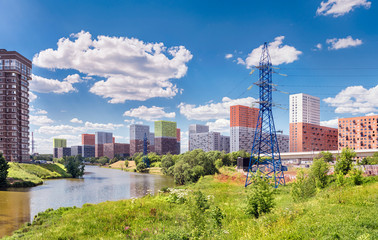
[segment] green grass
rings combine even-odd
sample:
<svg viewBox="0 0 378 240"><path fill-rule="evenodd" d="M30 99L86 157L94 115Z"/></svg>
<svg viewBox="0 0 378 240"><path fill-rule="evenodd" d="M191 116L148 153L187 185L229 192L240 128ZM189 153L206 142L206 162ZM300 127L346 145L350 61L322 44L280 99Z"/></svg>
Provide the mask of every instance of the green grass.
<svg viewBox="0 0 378 240"><path fill-rule="evenodd" d="M65 172L63 165L59 164L31 164L13 163L9 163L10 167L8 171L8 180L10 181L10 185L14 187L20 187L33 186L38 185L43 183L43 179L47 179L67 177L71 177L71 175Z"/></svg>
<svg viewBox="0 0 378 240"><path fill-rule="evenodd" d="M298 203L293 202L290 195L291 185L280 187L276 192L275 198L276 206L272 212L257 219L251 218L244 213L247 193L243 186L217 181L211 175L200 179L198 183L185 187L186 199L190 199L194 191L200 190L209 197L212 206L219 206L225 216L223 220L223 225L221 229L213 227L209 212L204 212L202 220L206 227L199 239L378 239L378 183L376 177L372 181L361 186L331 187L321 191L316 196L306 201ZM188 235L197 228L190 219L192 209L189 200L185 204L172 203L169 193L162 193L155 197L148 196L139 199L100 203L96 205L87 204L80 208L61 208L55 211L51 209L39 214L31 225L27 224L12 236L4 239L182 239L182 236ZM130 228L125 230L125 226Z"/></svg>

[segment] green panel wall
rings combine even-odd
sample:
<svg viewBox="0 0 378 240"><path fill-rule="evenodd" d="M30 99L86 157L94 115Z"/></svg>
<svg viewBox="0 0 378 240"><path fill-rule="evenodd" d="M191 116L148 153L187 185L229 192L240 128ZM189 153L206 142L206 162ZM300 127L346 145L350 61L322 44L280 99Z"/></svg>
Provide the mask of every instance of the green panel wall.
<svg viewBox="0 0 378 240"><path fill-rule="evenodd" d="M177 124L176 122L166 121L155 121L155 138L158 137L172 137L176 138L177 136Z"/></svg>
<svg viewBox="0 0 378 240"><path fill-rule="evenodd" d="M53 147L56 148L67 147L67 140L65 139L60 139L54 138L53 141Z"/></svg>

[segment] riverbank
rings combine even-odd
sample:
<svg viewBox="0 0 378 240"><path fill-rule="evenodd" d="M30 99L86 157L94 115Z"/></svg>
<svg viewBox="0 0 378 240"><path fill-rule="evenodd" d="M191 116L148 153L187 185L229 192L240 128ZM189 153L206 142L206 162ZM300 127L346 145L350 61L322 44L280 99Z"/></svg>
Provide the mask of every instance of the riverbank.
<svg viewBox="0 0 378 240"><path fill-rule="evenodd" d="M125 161L121 160L114 163L103 167L109 167L113 169L118 169L123 171L132 172L136 172L136 166L135 161L128 161L128 167L125 166ZM161 167L152 167L147 169L150 171L148 173L150 174L163 175L162 170L161 172Z"/></svg>
<svg viewBox="0 0 378 240"><path fill-rule="evenodd" d="M13 162L9 163L10 167L8 171L8 175L7 179L8 183L8 187L31 187L36 186L42 184L44 179L66 178L73 177L68 173L66 172L63 165L58 163L52 164L36 164L14 163Z"/></svg>
<svg viewBox="0 0 378 240"><path fill-rule="evenodd" d="M371 181L360 186L346 186L340 187L332 186L320 191L316 196L304 201L296 203L292 200L290 193L292 185L282 186L275 192L275 207L271 213L264 215L257 219L250 217L245 213L247 192L241 183L215 175L202 177L197 183L179 189L171 190L166 189L157 196L148 196L137 199L108 202L93 205L88 203L81 208L61 208L57 210L48 210L38 215L32 224L27 224L12 236L4 239L177 239L183 239L190 234L199 234L199 239L378 239L378 224L376 216L378 215L378 183L376 178L371 178ZM202 214L197 214L198 207L192 204L199 201L210 207ZM203 197L197 195L198 191L203 192Z"/></svg>

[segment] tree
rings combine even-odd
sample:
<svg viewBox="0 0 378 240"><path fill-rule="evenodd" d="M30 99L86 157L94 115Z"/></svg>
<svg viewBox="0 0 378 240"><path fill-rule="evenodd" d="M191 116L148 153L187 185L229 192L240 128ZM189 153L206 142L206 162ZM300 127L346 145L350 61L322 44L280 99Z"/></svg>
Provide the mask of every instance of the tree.
<svg viewBox="0 0 378 240"><path fill-rule="evenodd" d="M358 164L361 165L377 165L378 163L378 152L376 152L372 155L374 156L366 157Z"/></svg>
<svg viewBox="0 0 378 240"><path fill-rule="evenodd" d="M322 188L326 187L328 183L328 180L329 164L322 158L318 159L314 159L313 162L312 166L310 168L310 177L312 177L314 179L316 187L321 188Z"/></svg>
<svg viewBox="0 0 378 240"><path fill-rule="evenodd" d="M64 164L67 172L71 174L73 178L80 177L84 175L84 170L85 166L82 158L81 155L76 155L78 156L72 157L74 156L64 157Z"/></svg>
<svg viewBox="0 0 378 240"><path fill-rule="evenodd" d="M317 159L322 159L326 162L332 162L334 161L334 157L333 157L332 153L331 153L328 151L322 151L314 158Z"/></svg>
<svg viewBox="0 0 378 240"><path fill-rule="evenodd" d="M162 171L164 175L173 176L173 167L175 164L174 160L173 159L171 154L167 154L162 157L161 165L162 169Z"/></svg>
<svg viewBox="0 0 378 240"><path fill-rule="evenodd" d="M137 165L136 170L139 172L148 172L147 165L146 163L142 162L141 162Z"/></svg>
<svg viewBox="0 0 378 240"><path fill-rule="evenodd" d="M296 181L292 184L291 195L293 197L294 201L299 201L314 196L316 192L316 190L313 178L312 178L305 174L303 170L299 170L296 177Z"/></svg>
<svg viewBox="0 0 378 240"><path fill-rule="evenodd" d="M353 149L349 149L348 147L346 148L344 148L341 153L340 156L337 157L337 160L335 166L335 171L336 173L340 173L344 175L348 174L352 167L353 159L354 158L356 157L356 154Z"/></svg>
<svg viewBox="0 0 378 240"><path fill-rule="evenodd" d="M10 167L8 163L3 156L2 152L1 154L0 152L0 186L6 186L7 184L7 180L8 170Z"/></svg>

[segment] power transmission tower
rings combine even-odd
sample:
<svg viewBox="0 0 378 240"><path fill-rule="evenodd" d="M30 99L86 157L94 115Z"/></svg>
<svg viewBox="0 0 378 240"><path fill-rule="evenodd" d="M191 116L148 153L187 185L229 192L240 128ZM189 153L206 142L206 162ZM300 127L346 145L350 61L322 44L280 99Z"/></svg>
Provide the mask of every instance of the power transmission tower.
<svg viewBox="0 0 378 240"><path fill-rule="evenodd" d="M145 132L144 136L143 149L143 162L147 165L148 169L150 167L150 163L148 157L148 146L147 139L147 135Z"/></svg>
<svg viewBox="0 0 378 240"><path fill-rule="evenodd" d="M277 138L272 111L273 104L272 101L272 93L275 89L273 88L272 79L273 71L267 44L265 41L262 51L262 53L259 64L256 68L259 69L259 80L255 83L259 88L259 114L255 131L247 175L245 184L245 188L252 183L253 177L259 171L265 176L273 180L276 188L280 185L284 185L285 183L284 175Z"/></svg>

